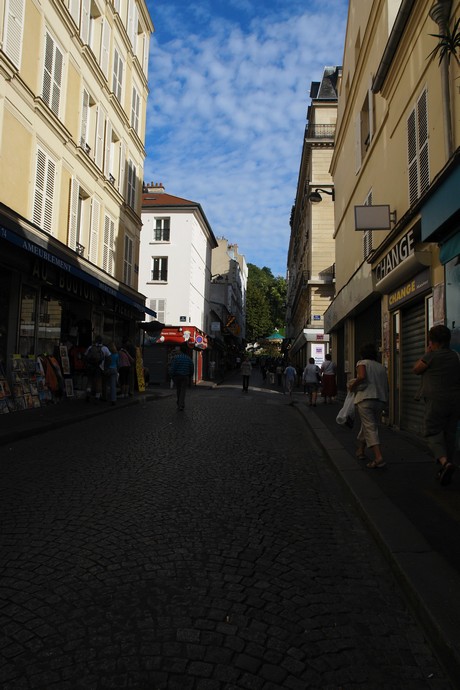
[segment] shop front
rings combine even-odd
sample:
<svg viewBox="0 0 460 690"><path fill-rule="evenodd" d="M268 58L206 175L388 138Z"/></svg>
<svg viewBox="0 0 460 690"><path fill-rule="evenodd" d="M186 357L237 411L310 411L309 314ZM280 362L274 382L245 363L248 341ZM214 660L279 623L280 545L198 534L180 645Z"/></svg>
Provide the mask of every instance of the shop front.
<svg viewBox="0 0 460 690"><path fill-rule="evenodd" d="M143 355L144 365L148 369L150 384L162 384L167 383L169 379L168 370L171 359L181 345L186 344L194 361L194 383L202 381L206 363L205 358L210 347L210 343L206 334L195 326L166 326L159 330L146 326L144 330L143 346Z"/></svg>
<svg viewBox="0 0 460 690"><path fill-rule="evenodd" d="M10 412L77 395L86 388L85 368L82 355L97 335L101 335L105 342L113 342L118 346L126 336L135 342L137 323L143 320L145 311L142 295L119 283L50 236L3 215L0 219L0 282L1 293L0 328L0 354L1 412ZM53 386L42 386L48 367ZM35 385L34 372L40 385ZM32 385L32 399L28 396Z"/></svg>

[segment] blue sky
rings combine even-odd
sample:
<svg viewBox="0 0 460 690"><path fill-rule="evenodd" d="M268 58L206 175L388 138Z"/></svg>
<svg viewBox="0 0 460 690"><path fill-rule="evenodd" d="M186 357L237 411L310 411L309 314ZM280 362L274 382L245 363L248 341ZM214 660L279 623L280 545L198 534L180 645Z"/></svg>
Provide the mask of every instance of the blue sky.
<svg viewBox="0 0 460 690"><path fill-rule="evenodd" d="M320 81L324 66L342 64L347 5L347 0L185 0L146 0L156 30L151 40L146 143L147 155L144 174L145 182L162 182L168 193L200 203L215 235L236 244L248 263L269 267L275 275L285 275L290 228L289 219L295 196L311 81Z"/></svg>

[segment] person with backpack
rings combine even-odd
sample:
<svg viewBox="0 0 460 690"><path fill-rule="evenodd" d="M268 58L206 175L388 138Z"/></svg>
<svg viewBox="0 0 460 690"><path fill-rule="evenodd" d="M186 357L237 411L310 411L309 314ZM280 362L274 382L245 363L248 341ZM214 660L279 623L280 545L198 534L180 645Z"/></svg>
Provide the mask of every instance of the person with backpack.
<svg viewBox="0 0 460 690"><path fill-rule="evenodd" d="M105 357L110 357L110 352L107 347L103 345L102 338L98 335L93 344L89 346L84 354L84 359L86 367L87 379L86 401L89 402L92 395L98 401L101 397L103 386L103 370Z"/></svg>

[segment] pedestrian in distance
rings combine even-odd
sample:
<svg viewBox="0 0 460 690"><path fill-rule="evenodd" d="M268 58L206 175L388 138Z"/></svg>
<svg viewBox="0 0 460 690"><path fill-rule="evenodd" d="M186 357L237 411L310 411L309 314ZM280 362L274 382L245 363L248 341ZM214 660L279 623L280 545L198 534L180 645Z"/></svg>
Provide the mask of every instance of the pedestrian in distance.
<svg viewBox="0 0 460 690"><path fill-rule="evenodd" d="M304 370L302 378L304 385L304 391L308 393L309 397L309 406L314 406L316 407L318 390L320 383L321 376L320 375L320 368L315 363L314 358L310 357L309 361Z"/></svg>
<svg viewBox="0 0 460 690"><path fill-rule="evenodd" d="M283 368L282 364L279 362L276 367L276 371L277 383L278 386L282 386L282 382Z"/></svg>
<svg viewBox="0 0 460 690"><path fill-rule="evenodd" d="M120 391L120 397L125 398L129 397L130 378L131 370L134 366L135 361L128 351L124 346L121 346L118 351L119 357L118 367Z"/></svg>
<svg viewBox="0 0 460 690"><path fill-rule="evenodd" d="M252 371L252 367L251 363L248 358L244 358L240 366L240 370L242 375L243 392L248 392L250 376Z"/></svg>
<svg viewBox="0 0 460 690"><path fill-rule="evenodd" d="M445 486L450 484L456 467L454 463L455 447L457 426L460 419L460 359L458 353L450 348L451 334L450 329L443 325L436 325L429 330L429 343L427 351L414 365L413 372L421 377L420 397L424 398L424 434L433 457L440 466L438 477L441 485Z"/></svg>
<svg viewBox="0 0 460 690"><path fill-rule="evenodd" d="M292 392L295 387L297 376L297 372L295 368L292 364L288 364L284 371L285 387L285 393L289 393L290 397L292 394Z"/></svg>
<svg viewBox="0 0 460 690"><path fill-rule="evenodd" d="M118 371L119 361L119 354L114 342L108 345L109 354L105 359L104 366L105 384L109 389L109 393L111 405L115 405L117 398Z"/></svg>
<svg viewBox="0 0 460 690"><path fill-rule="evenodd" d="M106 357L110 355L108 348L104 345L101 337L97 336L93 344L88 347L83 356L86 366L87 379L86 401L89 402L91 397L94 397L96 401L100 400L103 392L103 379L104 361Z"/></svg>
<svg viewBox="0 0 460 690"><path fill-rule="evenodd" d="M331 353L327 353L321 366L322 380L322 394L325 404L332 403L332 399L336 397L337 393L336 374L336 366L332 359Z"/></svg>
<svg viewBox="0 0 460 690"><path fill-rule="evenodd" d="M169 373L174 382L176 389L177 406L180 411L184 411L185 403L186 389L190 384L194 371L194 365L191 357L187 354L189 349L186 344L181 344L179 354L175 355L171 361Z"/></svg>
<svg viewBox="0 0 460 690"><path fill-rule="evenodd" d="M388 402L388 396L389 390L387 373L385 367L377 361L377 350L372 342L361 347L360 352L361 358L356 365L356 377L348 383L348 390L355 393L355 406L359 411L361 426L357 437L358 445L356 455L358 459L367 460L365 453L366 446L373 451L374 457L366 466L371 469L383 468L386 464L382 455L378 428L382 413Z"/></svg>

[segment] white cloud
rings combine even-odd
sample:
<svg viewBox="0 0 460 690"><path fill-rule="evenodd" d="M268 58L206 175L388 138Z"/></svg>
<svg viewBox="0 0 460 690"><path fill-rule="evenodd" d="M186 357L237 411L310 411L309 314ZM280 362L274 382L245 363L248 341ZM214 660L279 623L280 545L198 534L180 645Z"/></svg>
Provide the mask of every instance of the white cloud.
<svg viewBox="0 0 460 690"><path fill-rule="evenodd" d="M186 2L186 9L180 0L155 0L149 8L157 31L151 46L150 78L145 175L147 181L163 182L168 192L200 203L216 236L225 236L231 243L237 243L248 262L270 267L276 275L285 273L290 228L289 217L295 194L311 81L320 81L324 65L341 64L347 0L304 3L291 0L281 11L276 2L264 2L257 8L258 16L254 16L254 3L246 0Z"/></svg>

